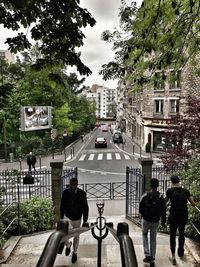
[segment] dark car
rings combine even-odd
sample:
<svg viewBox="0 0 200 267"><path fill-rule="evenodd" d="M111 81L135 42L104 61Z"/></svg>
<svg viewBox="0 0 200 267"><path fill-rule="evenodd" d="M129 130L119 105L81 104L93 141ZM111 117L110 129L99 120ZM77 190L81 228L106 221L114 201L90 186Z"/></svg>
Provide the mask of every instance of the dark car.
<svg viewBox="0 0 200 267"><path fill-rule="evenodd" d="M97 137L95 140L95 148L100 148L101 147L106 148L107 146L107 139L104 137Z"/></svg>
<svg viewBox="0 0 200 267"><path fill-rule="evenodd" d="M121 133L117 132L113 134L113 142L116 143L123 143L123 139Z"/></svg>

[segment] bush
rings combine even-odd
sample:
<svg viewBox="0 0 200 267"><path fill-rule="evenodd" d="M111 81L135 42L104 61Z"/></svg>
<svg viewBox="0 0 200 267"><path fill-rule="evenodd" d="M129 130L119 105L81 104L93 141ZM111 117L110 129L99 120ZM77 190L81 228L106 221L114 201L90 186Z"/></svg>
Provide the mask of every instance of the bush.
<svg viewBox="0 0 200 267"><path fill-rule="evenodd" d="M20 234L30 234L36 232L52 229L55 219L53 212L53 208L52 203L49 199L44 198L34 197L19 204L20 214L20 222L19 226L20 230ZM3 221L3 225L7 226L11 220L15 217L17 218L18 211L18 207L19 206L15 205L5 213ZM11 226L9 230L9 234L13 235L17 235L19 231L18 226L18 220L16 219L14 223Z"/></svg>

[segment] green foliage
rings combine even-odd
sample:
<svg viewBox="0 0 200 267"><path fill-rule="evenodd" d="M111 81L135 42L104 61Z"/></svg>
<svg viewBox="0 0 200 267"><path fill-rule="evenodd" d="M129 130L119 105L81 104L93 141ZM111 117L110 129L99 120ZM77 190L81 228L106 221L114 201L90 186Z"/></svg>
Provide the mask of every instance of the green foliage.
<svg viewBox="0 0 200 267"><path fill-rule="evenodd" d="M75 94L77 90L85 79L78 80L76 75L72 73L68 78L63 69L63 65L50 66L37 70L29 65L34 63L36 59L41 59L41 54L37 44L32 50L23 53L23 61L18 60L16 64L9 65L4 61L0 61L0 105L0 126L5 130L0 132L0 138L1 156L5 158L10 152L14 153L15 158L24 157L31 149L37 155L47 154L52 150L52 146L56 150L62 149L62 135L65 128L70 136L79 135L90 129L95 122L95 107L86 99ZM58 136L53 145L50 137L49 130L36 131L32 132L21 132L15 129L20 129L20 110L22 106L53 106L53 126L58 132ZM44 141L43 139L47 132L48 138ZM5 143L7 146L7 152L5 148Z"/></svg>
<svg viewBox="0 0 200 267"><path fill-rule="evenodd" d="M200 46L199 33L200 26L199 22L200 17L199 0L192 0L176 1L166 0L144 0L140 8L138 8L132 3L128 7L123 0L119 14L120 18L120 30L115 29L112 33L105 31L101 37L106 41L113 42L113 48L115 51L115 61L110 62L102 66L103 68L100 72L105 79L111 79L117 76L123 80L129 81L132 85L132 89L141 89L146 84L154 79L154 75L157 70L164 70L171 68L178 70L183 67L186 63L191 62L196 69L200 69L197 59L199 55L199 44ZM165 77L168 79L171 77Z"/></svg>
<svg viewBox="0 0 200 267"><path fill-rule="evenodd" d="M43 54L43 58L36 61L37 69L49 65L62 62L65 65L76 66L81 75L89 75L91 72L89 68L83 64L80 58L80 54L75 48L83 47L83 40L85 37L81 30L83 27L95 25L95 20L87 10L86 8L81 8L78 0L70 1L63 0L57 1L52 0L46 1L40 1L30 0L25 2L21 1L16 1L8 0L0 3L1 16L0 23L6 28L11 29L14 31L19 31L21 26L25 27L26 34L19 32L14 38L7 38L6 42L9 46L11 52L17 53L26 49L30 49L32 45L27 38L27 31L30 31L31 39L39 43L38 47L39 51Z"/></svg>
<svg viewBox="0 0 200 267"><path fill-rule="evenodd" d="M54 218L52 202L49 200L45 198L34 197L19 204L20 216L20 234L28 234L41 231L52 229L54 222ZM2 222L4 226L8 226L9 222L10 222L14 219L12 218L17 218L18 210L18 205L14 206L6 212L5 211L4 216ZM18 220L16 219L9 229L9 234L13 235L18 234Z"/></svg>
<svg viewBox="0 0 200 267"><path fill-rule="evenodd" d="M192 161L191 165L186 169L185 170L180 172L179 175L183 184L185 188L189 189L190 193L194 198L197 207L200 209L200 159L199 159ZM200 214L198 210L194 207L188 204L189 218L188 223L186 226L186 235L194 239L200 243L200 237L198 233L195 229L194 226L198 229L199 232L200 228ZM167 234L169 231L168 226L165 230ZM168 218L169 210L169 206L167 209L167 216Z"/></svg>

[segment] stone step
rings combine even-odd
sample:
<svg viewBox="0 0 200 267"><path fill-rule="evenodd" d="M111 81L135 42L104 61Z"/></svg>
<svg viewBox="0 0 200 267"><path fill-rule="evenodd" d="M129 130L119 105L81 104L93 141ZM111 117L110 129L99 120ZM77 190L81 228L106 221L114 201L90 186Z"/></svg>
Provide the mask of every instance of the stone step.
<svg viewBox="0 0 200 267"><path fill-rule="evenodd" d="M42 233L35 235L26 236L22 237L12 252L12 253L5 263L0 264L0 267L35 267L43 250L45 244L48 238L53 231ZM65 256L65 252L63 251L62 255L58 254L55 261L54 266L59 267L73 266L90 267L97 266L97 240L92 235L90 231L80 235L80 243L78 251L78 260L76 264L71 264L71 254L67 257ZM110 232L102 243L102 267L112 267L121 266L120 248L118 243ZM133 241L135 251L138 262L138 266L146 266L143 262L144 254L143 250L141 229L140 228L124 218L115 216L117 217L113 217L107 218L107 222L113 222L115 230L117 228L117 224L124 221L129 224L129 234ZM157 239L157 243L156 266L168 267L172 266L170 257L169 236L164 234L158 233ZM185 258L182 260L177 257L177 265L183 267L197 267L196 263L189 250L186 245Z"/></svg>

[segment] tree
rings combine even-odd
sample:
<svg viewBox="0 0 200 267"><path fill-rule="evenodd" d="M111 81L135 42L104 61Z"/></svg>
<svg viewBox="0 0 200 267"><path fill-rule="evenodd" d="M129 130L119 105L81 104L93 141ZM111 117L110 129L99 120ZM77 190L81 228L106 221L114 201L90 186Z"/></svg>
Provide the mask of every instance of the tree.
<svg viewBox="0 0 200 267"><path fill-rule="evenodd" d="M104 79L108 79L114 76L121 70L121 76L132 84L135 89L141 88L146 83L151 83L154 79L154 75L157 70L165 70L168 68L178 69L182 67L188 62L198 69L198 59L200 42L199 33L200 6L198 0L144 0L140 8L136 9L136 8L129 9L125 6L122 7L121 17L125 14L131 14L133 19L128 21L133 24L130 30L130 26L125 34L132 33L128 37L125 42L120 38L114 43L115 55L115 60L113 64L109 63L103 66L103 70L100 72L104 75ZM115 37L120 31L114 31ZM169 78L164 75L163 79ZM111 64L115 67L111 69Z"/></svg>
<svg viewBox="0 0 200 267"><path fill-rule="evenodd" d="M184 164L188 164L192 159L196 158L196 154L199 152L200 122L200 97L188 96L186 102L187 108L183 116L179 115L176 116L171 119L166 136L166 144L172 144L172 148L168 150L166 154L162 156L162 160L165 166L170 167L175 165Z"/></svg>
<svg viewBox="0 0 200 267"><path fill-rule="evenodd" d="M77 52L76 48L83 46L83 40L85 37L81 30L82 27L91 26L91 27L95 25L95 20L88 11L89 10L79 7L80 0L65 1L67 0L54 0L44 1L38 0L20 1L6 0L0 3L0 22L4 27L18 32L17 36L11 38L7 38L6 42L9 46L10 51L14 53L30 49L32 45L28 39L27 34L29 31L32 40L38 42L39 48L44 58L37 59L36 69L40 68L44 65L55 65L55 63L73 66L76 66L81 75L88 75L92 73L89 68L83 64L80 58L80 52ZM26 34L20 31L22 25L26 31Z"/></svg>

